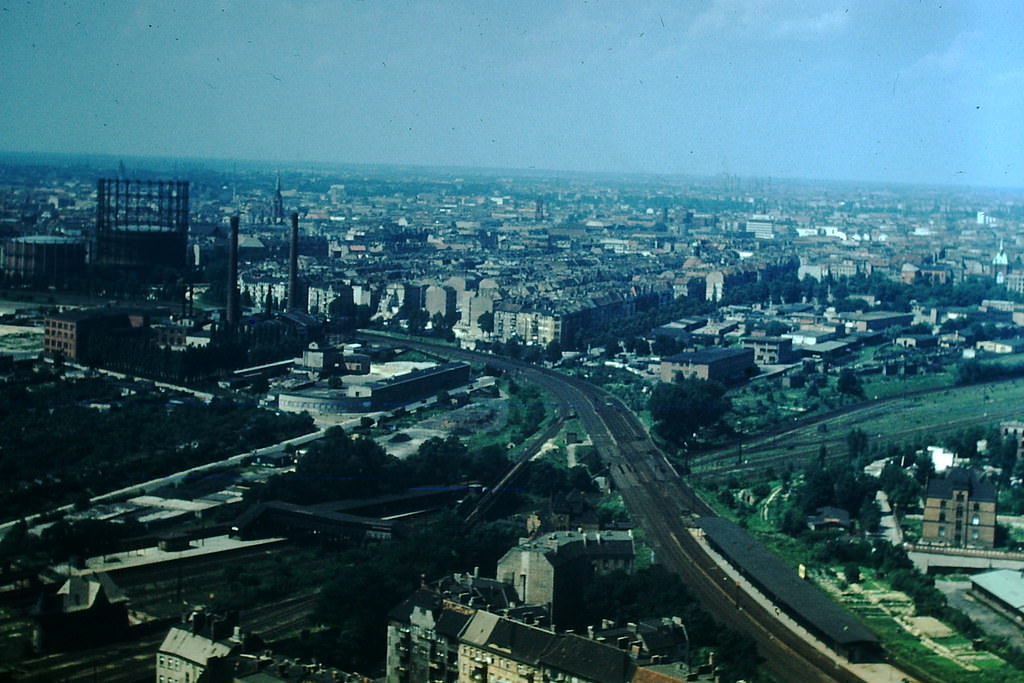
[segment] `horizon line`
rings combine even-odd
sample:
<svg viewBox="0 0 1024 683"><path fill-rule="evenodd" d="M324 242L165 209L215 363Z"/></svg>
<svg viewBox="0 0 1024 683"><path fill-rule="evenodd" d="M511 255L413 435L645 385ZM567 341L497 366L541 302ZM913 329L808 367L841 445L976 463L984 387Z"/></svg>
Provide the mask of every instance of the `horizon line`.
<svg viewBox="0 0 1024 683"><path fill-rule="evenodd" d="M487 176L501 175L526 176L552 175L562 177L615 177L623 179L720 181L724 178L752 182L843 185L866 185L882 187L908 187L936 189L987 191L1024 191L1024 186L1006 185L982 185L943 183L931 181L890 180L842 178L817 178L766 174L746 175L724 171L716 173L698 173L643 171L577 170L530 167L473 166L393 162L370 162L348 161L264 159L237 157L214 157L131 153L31 151L0 149L0 159L12 157L51 157L88 160L108 159L117 161L130 160L171 163L182 162L210 164L239 164L297 169L305 166L321 169L335 168L400 169L429 171L470 173Z"/></svg>

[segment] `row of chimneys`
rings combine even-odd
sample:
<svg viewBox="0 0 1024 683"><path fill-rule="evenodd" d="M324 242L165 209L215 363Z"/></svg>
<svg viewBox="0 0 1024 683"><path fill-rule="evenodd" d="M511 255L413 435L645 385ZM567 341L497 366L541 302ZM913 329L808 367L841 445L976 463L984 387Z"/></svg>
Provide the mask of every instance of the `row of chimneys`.
<svg viewBox="0 0 1024 683"><path fill-rule="evenodd" d="M230 218L230 227L228 265L228 286L226 308L226 320L229 326L236 326L240 320L240 292L238 284L238 240L239 217L235 215ZM300 301L299 290L298 257L298 213L292 213L289 249L289 267L286 310L290 312L299 311L305 312Z"/></svg>

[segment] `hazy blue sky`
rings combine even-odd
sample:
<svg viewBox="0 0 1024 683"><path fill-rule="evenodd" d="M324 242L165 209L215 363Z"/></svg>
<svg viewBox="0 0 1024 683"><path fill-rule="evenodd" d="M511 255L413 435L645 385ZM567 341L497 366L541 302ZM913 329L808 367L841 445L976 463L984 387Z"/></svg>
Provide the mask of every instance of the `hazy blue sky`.
<svg viewBox="0 0 1024 683"><path fill-rule="evenodd" d="M404 164L851 179L1024 187L1024 2L965 1L793 2L750 0L639 2L472 1L430 2L238 0L232 1L77 2L0 0L0 150Z"/></svg>

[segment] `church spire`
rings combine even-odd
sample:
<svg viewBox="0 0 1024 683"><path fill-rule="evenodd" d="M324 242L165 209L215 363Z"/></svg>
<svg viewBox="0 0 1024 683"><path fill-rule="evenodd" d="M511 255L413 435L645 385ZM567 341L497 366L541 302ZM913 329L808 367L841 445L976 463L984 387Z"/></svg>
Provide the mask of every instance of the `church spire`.
<svg viewBox="0 0 1024 683"><path fill-rule="evenodd" d="M280 171L278 170L277 174L275 191L273 200L272 213L272 219L274 224L282 224L284 221L284 214L283 199L281 191L281 184Z"/></svg>

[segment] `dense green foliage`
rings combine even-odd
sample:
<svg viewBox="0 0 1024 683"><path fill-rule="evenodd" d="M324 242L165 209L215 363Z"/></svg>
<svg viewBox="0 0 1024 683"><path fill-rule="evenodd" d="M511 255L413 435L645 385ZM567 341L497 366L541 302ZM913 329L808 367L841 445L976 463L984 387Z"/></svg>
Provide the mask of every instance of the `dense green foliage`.
<svg viewBox="0 0 1024 683"><path fill-rule="evenodd" d="M717 382L679 376L674 383L659 383L652 392L649 406L657 434L671 444L681 447L693 444L697 439L700 431L718 423L730 407L730 402L725 396L725 387Z"/></svg>
<svg viewBox="0 0 1024 683"><path fill-rule="evenodd" d="M512 397L508 420L508 425L511 430L512 443L520 444L537 431L544 419L546 414L543 398L539 390L533 384L521 385L513 381L509 381L509 391Z"/></svg>
<svg viewBox="0 0 1024 683"><path fill-rule="evenodd" d="M575 328L569 337L561 341L562 347L566 349L584 350L594 345L618 351L620 341L643 337L654 328L682 317L708 313L714 309L713 303L691 298L680 297L667 305L648 309L635 314L585 328Z"/></svg>
<svg viewBox="0 0 1024 683"><path fill-rule="evenodd" d="M299 503L311 503L350 498L368 497L401 491L414 486L430 484L451 485L472 482L493 485L508 467L508 459L501 447L484 447L472 453L455 435L444 438L434 437L421 444L417 452L402 461L391 455L375 441L365 436L352 436L339 426L328 430L324 438L310 444L308 453L300 459L294 472L273 476L264 486L253 489L249 498L262 501L277 500Z"/></svg>
<svg viewBox="0 0 1024 683"><path fill-rule="evenodd" d="M102 378L63 380L47 370L14 377L0 387L0 429L5 436L0 453L0 518L10 519L132 484L270 444L310 431L313 426L308 416L279 415L247 405L218 400L209 404L132 384L120 385Z"/></svg>
<svg viewBox="0 0 1024 683"><path fill-rule="evenodd" d="M837 507L848 511L852 519L858 519L863 529L877 530L880 516L875 500L878 482L860 472L853 461L845 459L827 464L815 463L808 467L804 473L803 482L797 487L783 516L782 530L791 535L799 535L807 531L806 517L815 513L818 508L825 506Z"/></svg>
<svg viewBox="0 0 1024 683"><path fill-rule="evenodd" d="M308 453L300 459L294 472L272 476L264 486L253 489L248 499L261 501L278 500L305 504L394 493L416 486L476 483L493 487L511 465L504 448L494 444L471 450L457 436L433 437L423 442L415 453L401 460L389 454L375 440L362 436L352 436L339 427L329 429L323 439L310 444ZM586 467L559 468L544 460L530 462L526 470L522 488L529 493L544 498L556 497L575 491L592 492L594 488Z"/></svg>
<svg viewBox="0 0 1024 683"><path fill-rule="evenodd" d="M974 359L964 361L957 365L955 380L956 385L962 386L1002 379L1024 376L1024 364L1009 365L994 363L984 363Z"/></svg>

